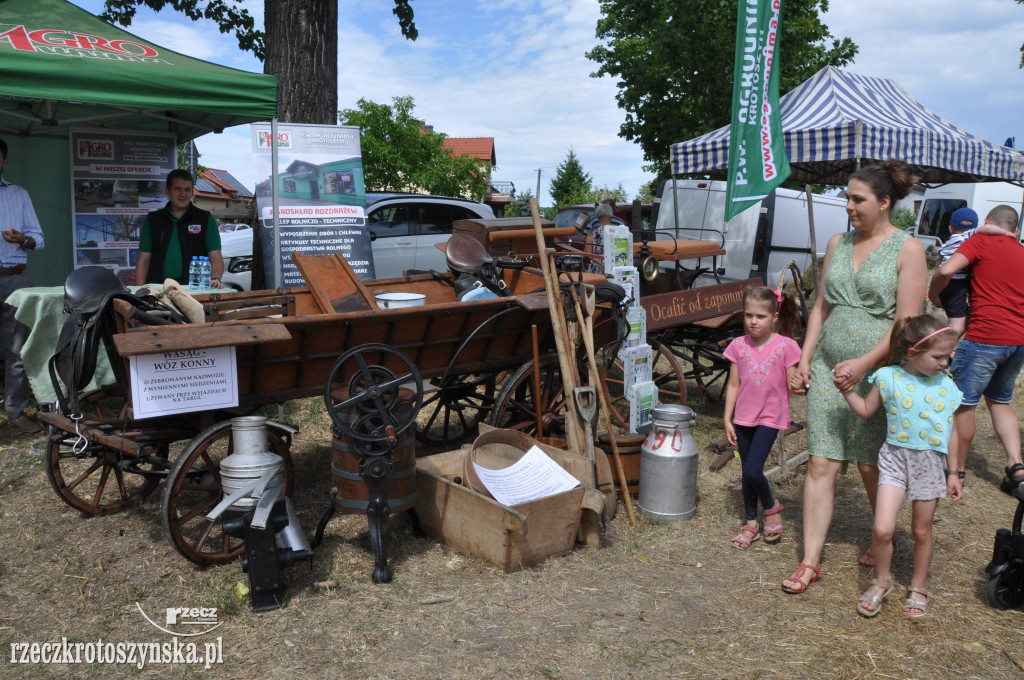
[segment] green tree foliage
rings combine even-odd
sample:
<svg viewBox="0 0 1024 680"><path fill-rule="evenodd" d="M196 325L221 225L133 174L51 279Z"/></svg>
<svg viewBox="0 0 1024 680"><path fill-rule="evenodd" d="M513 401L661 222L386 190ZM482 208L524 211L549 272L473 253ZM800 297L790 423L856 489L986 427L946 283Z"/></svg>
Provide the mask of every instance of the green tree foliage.
<svg viewBox="0 0 1024 680"><path fill-rule="evenodd" d="M899 229L909 229L915 225L917 217L913 210L905 208L897 208L890 214L890 221L892 225Z"/></svg>
<svg viewBox="0 0 1024 680"><path fill-rule="evenodd" d="M590 202L591 189L591 176L584 172L582 165L571 148L562 163L557 166L555 175L551 182L550 193L557 207Z"/></svg>
<svg viewBox="0 0 1024 680"><path fill-rule="evenodd" d="M413 116L414 102L413 97L394 97L391 105L377 103L363 99L358 100L356 108L339 111L338 116L341 124L357 126L361 129L361 147L366 190L381 191L426 191L430 193L451 196L464 196L479 200L485 195L489 168L481 161L466 155L453 156L441 147L446 135L423 129L420 121Z"/></svg>
<svg viewBox="0 0 1024 680"><path fill-rule="evenodd" d="M613 76L618 82L617 104L627 114L618 134L625 139L638 141L643 151L647 170L658 173L661 178L669 177L669 146L709 132L730 122L737 9L737 0L680 0L676 2L651 2L647 0L601 0L602 18L597 22L596 37L603 42L586 54L599 65L592 77ZM781 94L789 91L827 65L841 66L851 61L858 48L849 38L834 39L818 15L828 9L828 0L785 0L779 53Z"/></svg>
<svg viewBox="0 0 1024 680"><path fill-rule="evenodd" d="M592 188L589 195L588 200L582 202L599 203L609 198L618 203L622 203L629 202L628 194L621 182L613 188L606 185Z"/></svg>
<svg viewBox="0 0 1024 680"><path fill-rule="evenodd" d="M511 204L506 207L504 213L505 217L526 217L531 215L529 204L530 199L533 198L532 192L528 188L522 193L516 195Z"/></svg>
<svg viewBox="0 0 1024 680"><path fill-rule="evenodd" d="M1021 50L1021 59L1019 63L1019 68L1024 68L1024 45L1022 45ZM1024 0L1017 0L1015 1L1019 4L1024 4Z"/></svg>
<svg viewBox="0 0 1024 680"><path fill-rule="evenodd" d="M205 19L213 21L223 34L235 34L240 50L250 51L264 63L264 72L279 77L278 117L281 121L326 124L334 122L337 109L337 22L338 0L272 0L265 3L264 32L258 29L253 18L241 4L241 0L105 0L101 19L124 26L130 26L138 8L144 5L157 12L167 7L182 13L194 21ZM394 0L393 13L398 19L402 34L414 41L418 35L410 0Z"/></svg>

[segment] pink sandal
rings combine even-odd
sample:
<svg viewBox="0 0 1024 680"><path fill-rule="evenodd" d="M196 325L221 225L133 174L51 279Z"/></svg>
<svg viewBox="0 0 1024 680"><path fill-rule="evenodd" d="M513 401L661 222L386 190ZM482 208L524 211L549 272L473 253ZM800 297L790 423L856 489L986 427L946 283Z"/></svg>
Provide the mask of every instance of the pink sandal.
<svg viewBox="0 0 1024 680"><path fill-rule="evenodd" d="M781 519L777 516L786 508L776 499L775 504L770 508L764 511L766 519L763 533L765 542L769 544L773 544L777 543L781 540L783 527Z"/></svg>
<svg viewBox="0 0 1024 680"><path fill-rule="evenodd" d="M749 547L751 543L759 539L760 525L759 523L755 525L744 524L737 535L730 540L734 547L745 550Z"/></svg>
<svg viewBox="0 0 1024 680"><path fill-rule="evenodd" d="M801 594L805 592L809 586L820 578L821 572L821 565L815 567L805 563L800 563L797 570L792 576L785 580L793 581L799 584L797 587L789 587L782 583L782 590L787 593L794 594ZM803 580L804 575L810 571L811 577L809 581L805 582Z"/></svg>
<svg viewBox="0 0 1024 680"><path fill-rule="evenodd" d="M859 565L867 567L875 567L875 557L870 546L860 557L858 560ZM893 555L895 555L897 544L895 535L892 540L893 550Z"/></svg>

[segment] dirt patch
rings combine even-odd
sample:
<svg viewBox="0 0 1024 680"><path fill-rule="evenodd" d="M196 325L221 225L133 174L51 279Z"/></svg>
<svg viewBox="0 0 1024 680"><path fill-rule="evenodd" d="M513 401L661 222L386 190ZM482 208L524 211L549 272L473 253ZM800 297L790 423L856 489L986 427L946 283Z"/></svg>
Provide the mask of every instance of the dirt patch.
<svg viewBox="0 0 1024 680"><path fill-rule="evenodd" d="M195 664L150 665L141 671L126 664L12 665L10 642L171 642L171 638L145 621L135 603L157 622L169 607L217 607L222 626L199 640L222 639L223 662L204 677L231 678L862 678L1020 678L1024 673L1022 612L993 610L986 602L984 566L990 558L995 530L1010 525L1016 502L996 488L1004 462L984 407L979 409L978 434L968 461L966 500L940 503L935 529L936 552L929 584L933 602L928 617L913 623L899 614L904 591L898 585L875 620L858 616L854 605L872 575L855 561L869 541L871 517L857 473L841 476L821 581L799 596L784 594L778 586L799 560L802 475L793 471L775 485L786 508L783 542L770 547L760 540L744 553L728 544L742 520L736 461L715 473L707 470L716 455L703 448L721 437L720 405L704 402L693 387L691 404L699 414L694 436L701 450L698 511L692 522L660 526L642 518L631 528L622 509L606 529L601 549L582 549L510 575L414 534L405 515L392 518L388 549L396 577L390 585L371 584L372 556L364 516L335 516L313 564L288 569L290 601L285 609L255 615L235 587L248 581L237 563L199 570L181 558L161 533L157 492L139 506L112 516L85 518L65 505L48 485L41 459L30 454L30 441L5 422L0 430L0 656L4 677L195 677L204 671ZM294 502L310 537L330 501L330 438L326 422L312 401L289 405L285 418L303 426L292 447L297 482ZM893 577L904 586L910 578L912 551L908 508L903 508ZM785 440L790 455L806 448L802 432ZM803 407L794 399L798 421Z"/></svg>

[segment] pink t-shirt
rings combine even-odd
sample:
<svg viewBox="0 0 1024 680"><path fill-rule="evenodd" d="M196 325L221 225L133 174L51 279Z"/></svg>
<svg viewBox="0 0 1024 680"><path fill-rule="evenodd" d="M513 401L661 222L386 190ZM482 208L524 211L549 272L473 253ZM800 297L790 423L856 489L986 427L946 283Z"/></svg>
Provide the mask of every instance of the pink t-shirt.
<svg viewBox="0 0 1024 680"><path fill-rule="evenodd" d="M732 341L723 354L729 360L737 365L740 381L733 421L736 425L749 426L763 425L782 430L790 427L790 412L788 386L786 370L799 363L801 352L797 343L790 338L778 334L759 351L748 334Z"/></svg>

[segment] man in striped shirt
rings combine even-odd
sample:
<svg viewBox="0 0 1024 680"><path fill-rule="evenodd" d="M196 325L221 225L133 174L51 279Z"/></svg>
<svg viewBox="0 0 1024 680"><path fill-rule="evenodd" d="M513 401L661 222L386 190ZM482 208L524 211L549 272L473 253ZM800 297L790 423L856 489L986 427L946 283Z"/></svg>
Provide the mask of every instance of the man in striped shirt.
<svg viewBox="0 0 1024 680"><path fill-rule="evenodd" d="M44 237L29 196L24 189L3 179L2 175L8 161L8 145L0 138L0 256L0 327L6 352L5 367L4 403L8 419L20 430L26 433L41 432L41 426L25 414L30 392L27 376L21 360L20 352L28 333L28 328L14 318L15 308L5 303L8 296L19 289L31 286L27 268L27 252L44 247Z"/></svg>

